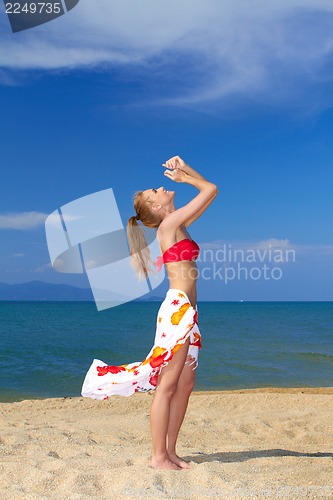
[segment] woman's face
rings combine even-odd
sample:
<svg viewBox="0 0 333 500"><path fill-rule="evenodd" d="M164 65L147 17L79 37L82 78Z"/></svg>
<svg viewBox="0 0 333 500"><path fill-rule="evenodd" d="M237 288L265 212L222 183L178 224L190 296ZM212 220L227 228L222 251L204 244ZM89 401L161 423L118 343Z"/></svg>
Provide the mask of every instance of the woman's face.
<svg viewBox="0 0 333 500"><path fill-rule="evenodd" d="M146 199L150 201L154 204L163 206L167 206L173 200L175 193L175 191L171 191L165 190L163 186L160 187L156 189L154 188L144 191L144 195L148 198Z"/></svg>

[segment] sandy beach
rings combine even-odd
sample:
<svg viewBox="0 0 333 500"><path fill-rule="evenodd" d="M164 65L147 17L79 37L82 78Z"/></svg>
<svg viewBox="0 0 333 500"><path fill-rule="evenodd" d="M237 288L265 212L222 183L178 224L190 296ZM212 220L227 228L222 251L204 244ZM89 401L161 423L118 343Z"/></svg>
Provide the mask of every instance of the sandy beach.
<svg viewBox="0 0 333 500"><path fill-rule="evenodd" d="M178 453L192 463L191 470L173 471L160 471L148 468L150 449L149 411L153 394L136 394L128 398L114 397L102 402L81 398L44 399L0 404L1 422L0 453L0 485L1 497L7 499L56 499L194 498L333 498L333 388L311 389L271 389L193 393L179 439Z"/></svg>

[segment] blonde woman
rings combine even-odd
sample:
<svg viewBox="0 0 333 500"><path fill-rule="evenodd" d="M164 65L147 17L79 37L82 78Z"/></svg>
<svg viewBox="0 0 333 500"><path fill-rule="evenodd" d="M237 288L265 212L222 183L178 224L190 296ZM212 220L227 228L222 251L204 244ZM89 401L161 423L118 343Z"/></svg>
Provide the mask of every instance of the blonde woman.
<svg viewBox="0 0 333 500"><path fill-rule="evenodd" d="M152 453L151 466L160 469L180 470L191 466L178 456L176 450L176 443L195 381L195 370L198 364L198 352L201 347L201 338L197 321L197 298L196 285L198 274L195 260L199 253L199 247L190 237L187 228L202 215L217 195L217 187L189 166L177 155L165 162L165 176L175 182L189 184L195 187L199 192L191 201L181 208L176 209L174 203L175 192L166 190L162 187L155 189L151 188L137 193L134 200L134 207L136 214L129 219L127 229L133 265L139 277L147 277L149 273L164 264L167 272L170 286L165 299L161 305L157 317L154 345L144 361L120 366L107 365L99 360L95 360L87 373L83 386L82 395L99 399L104 399L114 394L128 396L136 392L155 390L150 414L152 442ZM157 237L162 255L155 264L151 261L148 246L141 225L157 229Z"/></svg>

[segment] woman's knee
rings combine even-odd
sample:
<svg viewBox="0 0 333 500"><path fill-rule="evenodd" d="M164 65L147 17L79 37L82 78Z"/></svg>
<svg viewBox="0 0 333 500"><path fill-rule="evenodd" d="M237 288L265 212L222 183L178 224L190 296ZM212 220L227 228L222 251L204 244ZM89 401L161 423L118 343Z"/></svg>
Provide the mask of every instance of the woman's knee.
<svg viewBox="0 0 333 500"><path fill-rule="evenodd" d="M177 390L177 381L167 381L162 379L160 383L159 382L156 389L156 393L160 394L169 399L171 399Z"/></svg>

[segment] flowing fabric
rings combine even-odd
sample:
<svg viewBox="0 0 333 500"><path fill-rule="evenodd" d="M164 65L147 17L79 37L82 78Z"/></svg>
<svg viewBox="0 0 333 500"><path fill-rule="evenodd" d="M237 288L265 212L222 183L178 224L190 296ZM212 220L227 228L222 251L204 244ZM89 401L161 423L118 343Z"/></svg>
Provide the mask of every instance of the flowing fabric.
<svg viewBox="0 0 333 500"><path fill-rule="evenodd" d="M118 366L109 365L95 358L84 379L82 390L82 396L101 400L113 395L129 396L136 392L145 392L155 390L159 373L171 360L180 347L190 338L190 342L186 364L195 369L198 364L198 352L201 347L201 337L197 322L198 314L197 309L192 307L186 294L179 289L169 289L157 315L156 332L154 344L150 352L142 362L135 362Z"/></svg>

